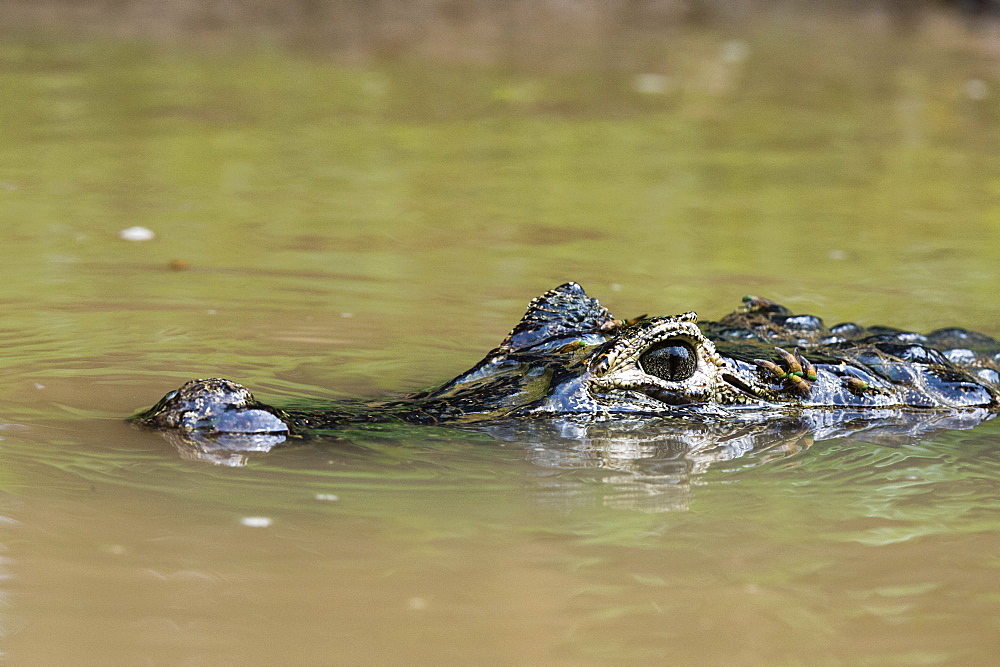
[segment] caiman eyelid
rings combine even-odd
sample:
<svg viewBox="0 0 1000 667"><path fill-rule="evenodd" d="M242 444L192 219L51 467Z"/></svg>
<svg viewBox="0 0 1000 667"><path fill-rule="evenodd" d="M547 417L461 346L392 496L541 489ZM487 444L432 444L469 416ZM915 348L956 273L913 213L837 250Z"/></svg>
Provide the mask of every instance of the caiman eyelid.
<svg viewBox="0 0 1000 667"><path fill-rule="evenodd" d="M591 372L599 375L604 373L609 369L610 363L607 354L600 354L590 361L589 368Z"/></svg>

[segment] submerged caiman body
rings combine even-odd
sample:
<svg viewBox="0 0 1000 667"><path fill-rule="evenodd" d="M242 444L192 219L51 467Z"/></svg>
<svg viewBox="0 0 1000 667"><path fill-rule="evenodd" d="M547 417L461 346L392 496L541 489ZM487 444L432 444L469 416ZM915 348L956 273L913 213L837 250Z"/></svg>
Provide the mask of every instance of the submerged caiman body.
<svg viewBox="0 0 1000 667"><path fill-rule="evenodd" d="M195 380L166 395L157 405L131 418L138 425L206 436L234 434L303 434L353 423L398 421L419 424L476 424L564 416L590 421L667 417L703 421L795 418L806 412L955 411L995 412L1000 394L1000 342L984 335L957 328L942 329L926 335L889 328L841 324L827 328L817 316L797 315L768 300L746 296L742 308L716 322L698 323L695 313L621 321L615 318L576 283L566 283L533 300L524 317L502 343L471 369L435 389L391 400L344 402L322 409L282 409L258 403L244 386L224 379Z"/></svg>

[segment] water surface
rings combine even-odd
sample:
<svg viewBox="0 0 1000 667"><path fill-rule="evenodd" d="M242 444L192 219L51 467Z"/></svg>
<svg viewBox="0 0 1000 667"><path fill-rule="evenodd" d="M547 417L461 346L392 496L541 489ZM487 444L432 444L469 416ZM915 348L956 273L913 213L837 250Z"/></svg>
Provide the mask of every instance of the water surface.
<svg viewBox="0 0 1000 667"><path fill-rule="evenodd" d="M411 62L356 65L276 50L177 50L145 44L7 39L0 48L1 383L0 499L3 589L0 649L18 663L179 662L675 662L984 663L1000 650L1000 425L943 432L901 446L848 437L817 441L795 436L728 460L698 460L656 435L641 447L517 441L439 428L359 429L222 466L183 455L161 435L131 429L121 420L191 377L222 376L241 381L271 404L383 395L424 388L470 367L512 328L530 298L566 280L577 280L620 317L694 310L714 320L751 292L826 318L925 330L956 324L998 335L998 87L995 57L952 30L905 37L836 24L818 33L680 34L643 64L607 72ZM157 232L153 242L123 242L117 232L137 224Z"/></svg>

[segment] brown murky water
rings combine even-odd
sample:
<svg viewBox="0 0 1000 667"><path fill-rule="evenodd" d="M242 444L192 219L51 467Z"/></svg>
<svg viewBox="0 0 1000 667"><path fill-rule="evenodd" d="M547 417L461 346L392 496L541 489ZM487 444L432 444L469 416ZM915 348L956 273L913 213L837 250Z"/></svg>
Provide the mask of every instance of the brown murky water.
<svg viewBox="0 0 1000 667"><path fill-rule="evenodd" d="M926 330L953 323L1000 335L996 297L1000 279L1000 85L995 57L950 33L914 39L850 30L825 36L695 34L666 46L655 71L533 73L454 65L347 66L275 52L186 54L145 46L8 40L0 48L0 304L0 406L0 539L2 545L0 649L15 664L140 663L601 662L983 664L1000 651L1000 430L996 421L897 447L847 437L821 441L793 455L764 451L700 463L652 433L646 441L514 441L436 428L363 429L224 466L182 454L160 435L132 430L121 419L192 377L223 376L243 382L271 404L377 395L426 387L466 369L508 332L531 297L566 280L578 280L619 316L696 310L714 319L752 292L827 318ZM120 241L118 232L137 224L156 232L152 242Z"/></svg>

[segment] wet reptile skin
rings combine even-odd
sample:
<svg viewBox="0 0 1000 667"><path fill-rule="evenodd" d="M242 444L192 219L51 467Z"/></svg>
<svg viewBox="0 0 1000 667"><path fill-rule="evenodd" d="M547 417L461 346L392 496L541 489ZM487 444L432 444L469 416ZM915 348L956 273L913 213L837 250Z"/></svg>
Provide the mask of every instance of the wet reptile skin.
<svg viewBox="0 0 1000 667"><path fill-rule="evenodd" d="M435 389L395 399L336 403L327 409L287 410L260 404L243 385L221 379L193 380L130 420L145 427L206 435L301 434L351 423L398 421L420 424L483 424L566 416L590 422L666 417L706 421L732 421L765 415L769 418L796 417L808 412L864 414L890 410L995 412L1000 392L1000 343L984 335L952 327L925 335L888 328L842 324L827 328L816 316L797 315L768 300L746 297L742 308L716 322L698 323L695 313L620 321L575 283L566 283L533 300L524 317L502 343L471 369Z"/></svg>

